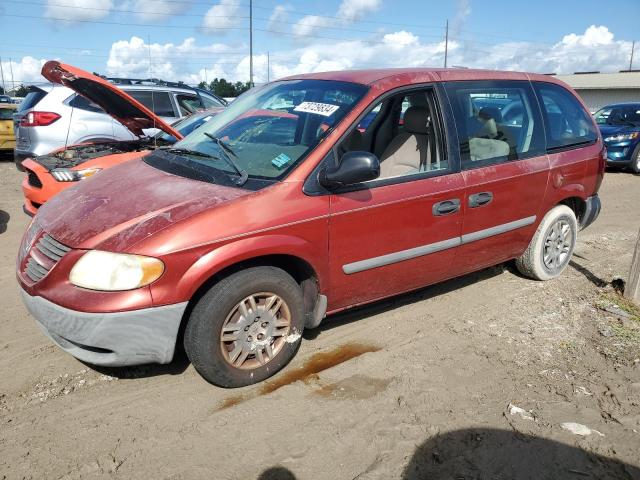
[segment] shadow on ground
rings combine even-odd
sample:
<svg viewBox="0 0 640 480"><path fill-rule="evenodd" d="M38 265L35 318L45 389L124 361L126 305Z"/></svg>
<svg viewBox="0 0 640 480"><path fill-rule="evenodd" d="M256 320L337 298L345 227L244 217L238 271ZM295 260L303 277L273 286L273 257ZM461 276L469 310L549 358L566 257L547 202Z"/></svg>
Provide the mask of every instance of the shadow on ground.
<svg viewBox="0 0 640 480"><path fill-rule="evenodd" d="M0 210L0 234L6 232L8 223L9 223L10 217L9 213L5 212L4 210Z"/></svg>
<svg viewBox="0 0 640 480"><path fill-rule="evenodd" d="M405 480L421 480L532 479L541 480L583 478L603 480L640 480L640 468L613 459L594 454L582 449L554 441L509 431L493 429L464 429L438 435L418 446L399 477ZM279 466L266 469L257 480L295 480L296 476L287 468ZM390 478L398 478L400 473L383 466L384 472ZM366 471L353 478L369 478ZM371 478L384 478L376 474L376 467Z"/></svg>

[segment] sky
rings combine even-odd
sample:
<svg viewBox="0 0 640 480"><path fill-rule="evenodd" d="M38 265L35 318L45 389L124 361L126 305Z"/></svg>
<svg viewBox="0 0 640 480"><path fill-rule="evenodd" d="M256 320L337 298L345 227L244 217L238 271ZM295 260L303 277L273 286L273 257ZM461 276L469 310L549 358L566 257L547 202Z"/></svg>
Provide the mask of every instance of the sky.
<svg viewBox="0 0 640 480"><path fill-rule="evenodd" d="M447 66L529 71L544 73L571 73L577 71L616 71L628 68L633 40L640 40L636 24L640 18L640 0L612 0L608 2L585 0L538 0L534 1L498 0L253 0L253 31L254 81L258 83L301 72L384 67L440 67L444 65L445 25L449 23ZM140 78L154 77L193 84L222 77L232 81L249 81L249 0L0 0L0 19L3 27L0 55L5 84L43 82L40 71L44 61L54 59L109 76ZM636 46L634 68L640 68L640 41Z"/></svg>

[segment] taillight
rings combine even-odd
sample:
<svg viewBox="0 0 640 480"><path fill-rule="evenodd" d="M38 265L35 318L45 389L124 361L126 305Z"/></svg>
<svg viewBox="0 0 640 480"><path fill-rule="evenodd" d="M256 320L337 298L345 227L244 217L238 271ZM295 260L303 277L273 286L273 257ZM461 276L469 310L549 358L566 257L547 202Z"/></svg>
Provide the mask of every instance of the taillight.
<svg viewBox="0 0 640 480"><path fill-rule="evenodd" d="M58 120L61 116L54 112L48 112L32 111L23 116L20 122L20 126L28 127L45 126L49 125L53 123Z"/></svg>

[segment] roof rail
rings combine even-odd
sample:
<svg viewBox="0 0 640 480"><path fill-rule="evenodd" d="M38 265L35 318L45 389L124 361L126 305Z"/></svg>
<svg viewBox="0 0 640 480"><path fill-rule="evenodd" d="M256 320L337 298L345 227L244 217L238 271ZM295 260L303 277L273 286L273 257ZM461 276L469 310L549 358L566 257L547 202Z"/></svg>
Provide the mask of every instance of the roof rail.
<svg viewBox="0 0 640 480"><path fill-rule="evenodd" d="M165 86L175 88L185 88L193 90L195 88L181 82L170 82L155 78L148 78L144 79L120 77L110 77L93 72L95 75L117 85L146 85Z"/></svg>

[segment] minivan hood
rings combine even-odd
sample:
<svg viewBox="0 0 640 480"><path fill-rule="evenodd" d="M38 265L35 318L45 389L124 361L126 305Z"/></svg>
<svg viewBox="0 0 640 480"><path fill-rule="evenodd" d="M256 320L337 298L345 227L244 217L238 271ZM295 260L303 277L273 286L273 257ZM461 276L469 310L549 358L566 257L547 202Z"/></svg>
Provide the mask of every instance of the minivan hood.
<svg viewBox="0 0 640 480"><path fill-rule="evenodd" d="M158 128L179 140L183 138L183 136L142 104L111 83L97 76L78 68L55 61L49 61L42 67L42 75L51 82L64 85L98 105L108 114L124 125L136 136L145 136L143 129Z"/></svg>
<svg viewBox="0 0 640 480"><path fill-rule="evenodd" d="M145 238L166 227L221 204L252 193L251 191L184 178L161 171L137 159L107 169L97 175L59 193L40 208L34 220L56 240L72 248L87 249L98 248L110 251L124 251Z"/></svg>

